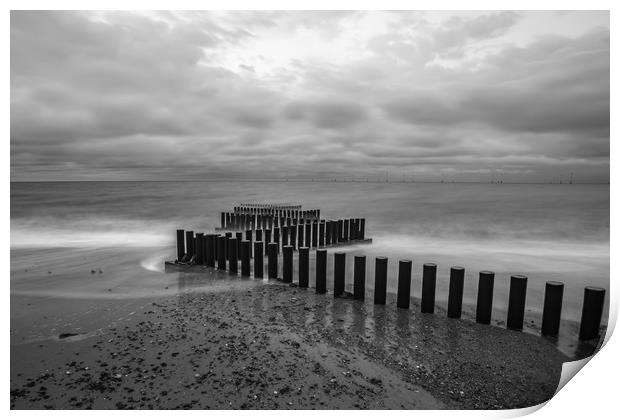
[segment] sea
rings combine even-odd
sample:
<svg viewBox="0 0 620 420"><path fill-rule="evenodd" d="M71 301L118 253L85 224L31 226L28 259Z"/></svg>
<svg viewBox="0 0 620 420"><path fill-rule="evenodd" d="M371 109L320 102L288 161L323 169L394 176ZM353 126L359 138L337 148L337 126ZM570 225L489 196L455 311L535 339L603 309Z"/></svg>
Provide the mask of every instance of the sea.
<svg viewBox="0 0 620 420"><path fill-rule="evenodd" d="M250 181L118 182L12 182L10 194L11 295L79 299L121 299L179 293L178 275L164 272L164 261L175 258L176 228L210 233L220 222L220 213L240 203L298 203L306 209L320 209L322 218L330 219L366 217L366 237L372 238L372 244L349 246L338 250L347 253L347 289L352 289L353 255L367 255L367 290L372 295L375 256L388 256L388 291L395 292L399 259L413 260L412 297L421 296L422 264L431 262L438 265L437 306L446 307L450 266L461 266L466 268L464 305L471 310L476 300L478 273L483 270L495 271L494 318L500 326L505 317L510 274L527 275L526 323L533 329L539 328L546 281L562 281L565 285L562 318L567 321L579 322L585 286L605 287L609 299L610 240L610 190L608 184L518 184L261 181ZM199 289L202 281L194 280L191 286ZM603 321L607 322L608 306L606 302Z"/></svg>

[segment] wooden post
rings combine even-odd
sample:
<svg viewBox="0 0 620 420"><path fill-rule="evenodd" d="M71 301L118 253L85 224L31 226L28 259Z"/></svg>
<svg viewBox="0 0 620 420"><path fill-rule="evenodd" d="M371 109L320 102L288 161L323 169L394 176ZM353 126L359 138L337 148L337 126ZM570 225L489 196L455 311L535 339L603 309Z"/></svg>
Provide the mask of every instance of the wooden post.
<svg viewBox="0 0 620 420"><path fill-rule="evenodd" d="M397 305L398 308L408 309L410 305L411 272L412 268L412 260L400 260L399 263L398 284Z"/></svg>
<svg viewBox="0 0 620 420"><path fill-rule="evenodd" d="M274 235L274 241L277 245L278 247L278 251L279 253L280 245L280 228L278 227L274 227L273 231Z"/></svg>
<svg viewBox="0 0 620 420"><path fill-rule="evenodd" d="M388 263L388 257L376 257L375 264L375 275L374 298L374 304L386 304L387 273Z"/></svg>
<svg viewBox="0 0 620 420"><path fill-rule="evenodd" d="M209 260L208 253L208 244L210 240L209 234L205 234L203 238L203 259L204 263L202 263L206 266L208 266L208 258Z"/></svg>
<svg viewBox="0 0 620 420"><path fill-rule="evenodd" d="M308 222L305 226L305 245L306 247L310 247L311 245L311 224L309 223Z"/></svg>
<svg viewBox="0 0 620 420"><path fill-rule="evenodd" d="M225 214L223 211L221 214L221 229L225 229L226 225L225 224Z"/></svg>
<svg viewBox="0 0 620 420"><path fill-rule="evenodd" d="M253 233L251 229L249 229L245 231L245 240L246 240L250 242L249 253L250 259L253 258L252 247L253 237L252 239Z"/></svg>
<svg viewBox="0 0 620 420"><path fill-rule="evenodd" d="M350 240L353 241L357 239L357 227L356 223L357 223L355 218L351 218L350 221Z"/></svg>
<svg viewBox="0 0 620 420"><path fill-rule="evenodd" d="M462 304L464 285L464 281L465 269L462 267L451 267L449 288L448 311L447 316L451 318L460 318L462 313Z"/></svg>
<svg viewBox="0 0 620 420"><path fill-rule="evenodd" d="M254 243L254 277L257 279L263 279L264 275L263 274L264 267L263 250L263 242L258 241Z"/></svg>
<svg viewBox="0 0 620 420"><path fill-rule="evenodd" d="M192 231L187 231L185 232L186 236L186 251L188 256L187 259L189 261L193 258L194 254L194 232Z"/></svg>
<svg viewBox="0 0 620 420"><path fill-rule="evenodd" d="M241 274L244 276L250 276L250 252L251 242L247 240L243 240L241 244Z"/></svg>
<svg viewBox="0 0 620 420"><path fill-rule="evenodd" d="M289 227L287 226L282 226L282 245L283 247L287 245L289 245Z"/></svg>
<svg viewBox="0 0 620 420"><path fill-rule="evenodd" d="M216 241L217 235L213 234L207 234L206 239L205 262L208 267L214 267L216 258L216 246L217 248Z"/></svg>
<svg viewBox="0 0 620 420"><path fill-rule="evenodd" d="M363 240L364 238L365 240L365 218L361 218L360 221L360 234L359 239Z"/></svg>
<svg viewBox="0 0 620 420"><path fill-rule="evenodd" d="M204 255L203 246L204 242L203 237L204 239L204 234L202 233L196 233L196 264L201 265L205 264L204 263Z"/></svg>
<svg viewBox="0 0 620 420"><path fill-rule="evenodd" d="M325 221L321 221L319 224L319 232L318 245L319 247L323 247L325 244Z"/></svg>
<svg viewBox="0 0 620 420"><path fill-rule="evenodd" d="M271 236L271 230L269 229L265 229L264 234L265 238L265 242L268 244L272 243ZM267 245L267 249L266 252L268 251L269 245ZM277 252L277 246L276 248L276 254ZM265 255L267 255L266 253Z"/></svg>
<svg viewBox="0 0 620 420"><path fill-rule="evenodd" d="M481 271L479 275L479 280L477 301L476 314L476 322L484 324L490 324L492 313L493 292L494 286L494 277L495 273L490 271Z"/></svg>
<svg viewBox="0 0 620 420"><path fill-rule="evenodd" d="M309 286L309 248L305 247L300 247L298 256L299 260L299 281L298 286L306 288Z"/></svg>
<svg viewBox="0 0 620 420"><path fill-rule="evenodd" d="M283 281L286 283L293 283L293 250L292 246L288 245L283 248Z"/></svg>
<svg viewBox="0 0 620 420"><path fill-rule="evenodd" d="M527 286L527 277L522 275L513 275L510 279L510 286L507 319L507 329L522 330L524 317Z"/></svg>
<svg viewBox="0 0 620 420"><path fill-rule="evenodd" d="M350 218L349 220L348 218L349 224L348 232L349 236L348 237L349 241L353 241L355 238L355 220L354 218Z"/></svg>
<svg viewBox="0 0 620 420"><path fill-rule="evenodd" d="M349 240L349 227L350 229L349 223L349 219L345 219L343 223L344 224L343 235L343 240L344 242L348 242Z"/></svg>
<svg viewBox="0 0 620 420"><path fill-rule="evenodd" d="M305 226L304 224L300 224L298 225L297 226L297 236L298 244L297 248L305 247L306 248L311 248L305 246L304 241L304 232Z"/></svg>
<svg viewBox="0 0 620 420"><path fill-rule="evenodd" d="M579 337L580 340L590 340L598 337L605 299L605 289L597 287L585 287Z"/></svg>
<svg viewBox="0 0 620 420"><path fill-rule="evenodd" d="M557 336L559 332L564 287L563 283L555 281L550 281L546 283L543 309L541 334L545 336Z"/></svg>
<svg viewBox="0 0 620 420"><path fill-rule="evenodd" d="M263 241L262 229L258 229L257 231L256 229L256 241L261 242Z"/></svg>
<svg viewBox="0 0 620 420"><path fill-rule="evenodd" d="M278 274L278 263L277 244L273 243L267 243L268 271L268 277L273 279L277 278Z"/></svg>
<svg viewBox="0 0 620 420"><path fill-rule="evenodd" d="M331 243L333 244L337 244L339 241L339 225L337 220L333 220L335 221L332 221L332 226Z"/></svg>
<svg viewBox="0 0 620 420"><path fill-rule="evenodd" d="M232 236L232 232L226 232L225 235L226 239L226 243L224 251L225 251L226 258L227 262L229 258L230 257L228 241Z"/></svg>
<svg viewBox="0 0 620 420"><path fill-rule="evenodd" d="M177 260L180 262L183 258L185 254L185 244L184 242L185 238L185 234L183 229L177 229Z"/></svg>
<svg viewBox="0 0 620 420"><path fill-rule="evenodd" d="M355 255L354 258L354 299L364 300L365 296L365 288L366 266L366 256Z"/></svg>
<svg viewBox="0 0 620 420"><path fill-rule="evenodd" d="M331 243L331 234L332 228L331 223L333 223L329 220L327 220L325 226L325 245L330 245Z"/></svg>
<svg viewBox="0 0 620 420"><path fill-rule="evenodd" d="M235 235L237 242L237 256L239 260L241 257L241 243L243 239L243 233L241 232L236 232Z"/></svg>
<svg viewBox="0 0 620 420"><path fill-rule="evenodd" d="M317 248L318 246L318 224L316 220L312 222L312 246L313 248Z"/></svg>
<svg viewBox="0 0 620 420"><path fill-rule="evenodd" d="M430 263L426 263L423 267L422 292L421 303L421 312L426 313L434 313L435 300L436 280L436 274L437 268L435 264Z"/></svg>
<svg viewBox="0 0 620 420"><path fill-rule="evenodd" d="M337 221L337 242L339 242L339 243L344 241L343 237L344 227L344 223L342 219L341 219Z"/></svg>
<svg viewBox="0 0 620 420"><path fill-rule="evenodd" d="M226 270L226 254L227 238L223 235L217 236L217 250L218 270Z"/></svg>
<svg viewBox="0 0 620 420"><path fill-rule="evenodd" d="M290 245L294 248L292 249L297 249L297 225L293 225L290 230L291 234L291 241Z"/></svg>
<svg viewBox="0 0 620 420"><path fill-rule="evenodd" d="M345 288L345 280L346 258L346 253L334 253L334 296L338 297L344 294Z"/></svg>
<svg viewBox="0 0 620 420"><path fill-rule="evenodd" d="M316 252L316 277L315 281L316 291L317 294L325 294L327 291L326 285L327 267L327 250L323 249L318 249Z"/></svg>
<svg viewBox="0 0 620 420"><path fill-rule="evenodd" d="M229 271L231 273L238 273L238 267L237 244L237 238L232 238L232 237L228 239L228 249L229 255L228 253L229 259L228 257Z"/></svg>

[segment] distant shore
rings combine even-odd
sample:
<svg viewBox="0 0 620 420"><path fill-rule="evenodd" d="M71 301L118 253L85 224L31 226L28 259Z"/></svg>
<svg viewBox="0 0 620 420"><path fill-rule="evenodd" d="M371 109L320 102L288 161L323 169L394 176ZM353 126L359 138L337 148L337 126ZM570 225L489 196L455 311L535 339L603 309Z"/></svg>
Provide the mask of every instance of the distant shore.
<svg viewBox="0 0 620 420"><path fill-rule="evenodd" d="M237 408L274 409L281 408L482 409L520 408L538 404L551 398L558 384L562 363L569 360L547 341L536 336L439 316L420 314L418 308L397 310L390 295L386 307L323 295L274 281L260 282L249 280L213 280L219 282L212 291L180 293L176 296L112 301L94 300L87 311L90 328L75 330L75 324L54 338L11 343L11 407L15 409L50 408ZM31 304L31 297L13 295L11 304L16 307Z"/></svg>

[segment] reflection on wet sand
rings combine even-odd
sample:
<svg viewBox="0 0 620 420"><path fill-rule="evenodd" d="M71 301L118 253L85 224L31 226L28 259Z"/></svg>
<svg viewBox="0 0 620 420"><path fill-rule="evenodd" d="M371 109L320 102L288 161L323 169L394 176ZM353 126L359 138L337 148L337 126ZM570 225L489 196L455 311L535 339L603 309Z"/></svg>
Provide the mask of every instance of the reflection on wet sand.
<svg viewBox="0 0 620 420"><path fill-rule="evenodd" d="M284 291L290 288L294 295L289 303L300 307L302 311L292 311L284 307L275 307L278 317L289 323L308 327L315 326L339 332L347 331L354 334L363 340L367 339L377 346L388 348L407 347L413 340L421 345L428 345L433 342L433 335L440 331L446 338L446 351L454 351L460 346L464 345L460 334L462 323L473 321L448 319L443 309L437 308L436 314L422 314L413 309L419 305L418 299L412 298L412 309L406 310L395 308L395 296L389 292L386 305L374 305L372 296L367 296L364 301L354 300L349 296L342 298L334 298L330 290L326 295L316 295L313 286L307 289L289 285L276 280L255 280L251 277L233 276L229 273L213 268L201 268L199 272L174 272L166 275L176 279L177 292L195 292L216 293L238 289L250 289L256 286L265 284L271 287L280 287ZM592 353L597 343L582 342L564 337L546 339L571 358L583 358ZM250 309L257 317L271 305L261 297L254 301ZM477 340L466 345L476 346Z"/></svg>

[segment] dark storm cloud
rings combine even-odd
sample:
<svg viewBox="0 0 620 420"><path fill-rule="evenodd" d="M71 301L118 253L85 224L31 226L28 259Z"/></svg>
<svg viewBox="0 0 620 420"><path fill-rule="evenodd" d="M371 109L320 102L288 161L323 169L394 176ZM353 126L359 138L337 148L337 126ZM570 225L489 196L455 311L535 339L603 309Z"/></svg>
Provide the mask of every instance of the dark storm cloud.
<svg viewBox="0 0 620 420"><path fill-rule="evenodd" d="M11 12L11 179L57 179L204 177L306 176L358 173L362 167L375 174L388 170L439 173L442 167L474 173L510 167L525 174L547 173L554 168L576 168L599 180L608 176L609 154L609 29L589 23L592 14L582 14L589 29L572 35L542 32L534 37L518 26L532 17L526 13L506 12L425 14L414 12L197 12L193 13L65 12ZM550 27L558 16L549 15Z"/></svg>

